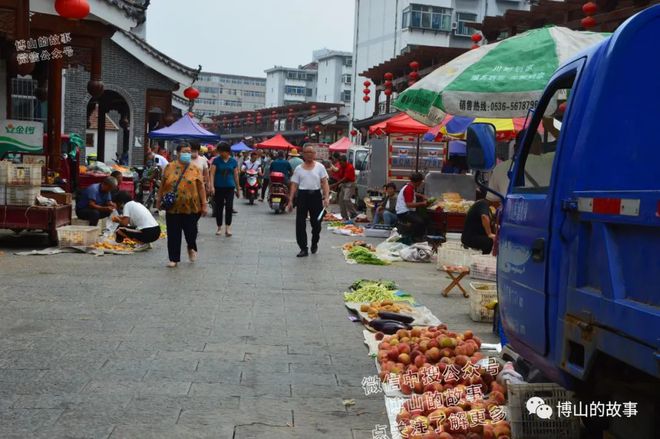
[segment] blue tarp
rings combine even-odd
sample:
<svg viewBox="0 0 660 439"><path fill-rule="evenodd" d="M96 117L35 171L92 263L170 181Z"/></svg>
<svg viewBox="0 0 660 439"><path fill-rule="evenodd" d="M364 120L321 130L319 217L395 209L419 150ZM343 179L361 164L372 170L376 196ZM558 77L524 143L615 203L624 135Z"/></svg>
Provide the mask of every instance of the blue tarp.
<svg viewBox="0 0 660 439"><path fill-rule="evenodd" d="M241 142L231 146L231 151L235 153L239 152L248 151L252 151L253 149L248 146L243 142Z"/></svg>
<svg viewBox="0 0 660 439"><path fill-rule="evenodd" d="M158 130L152 131L148 134L149 139L162 140L193 140L216 141L220 141L220 136L210 132L202 127L187 114L186 114L170 126Z"/></svg>

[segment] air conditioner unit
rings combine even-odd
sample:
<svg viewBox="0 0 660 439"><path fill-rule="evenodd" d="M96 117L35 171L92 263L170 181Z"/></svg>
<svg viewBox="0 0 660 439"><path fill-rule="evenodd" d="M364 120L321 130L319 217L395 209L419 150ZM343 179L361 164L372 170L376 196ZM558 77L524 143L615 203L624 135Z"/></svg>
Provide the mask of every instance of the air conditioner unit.
<svg viewBox="0 0 660 439"><path fill-rule="evenodd" d="M458 27L458 22L452 22L451 27L452 30L456 30Z"/></svg>

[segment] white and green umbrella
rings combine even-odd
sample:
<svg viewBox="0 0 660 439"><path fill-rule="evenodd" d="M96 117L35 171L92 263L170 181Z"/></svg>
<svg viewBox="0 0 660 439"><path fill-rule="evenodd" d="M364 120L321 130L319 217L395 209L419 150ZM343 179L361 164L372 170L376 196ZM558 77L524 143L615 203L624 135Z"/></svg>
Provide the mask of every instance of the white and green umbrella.
<svg viewBox="0 0 660 439"><path fill-rule="evenodd" d="M581 51L606 38L610 34L575 31L561 27L547 27L531 30L496 43L485 45L469 51L440 67L402 93L393 105L417 120L429 125L439 124L446 114L477 117L500 118L524 117L530 108L534 108L554 71L562 64Z"/></svg>

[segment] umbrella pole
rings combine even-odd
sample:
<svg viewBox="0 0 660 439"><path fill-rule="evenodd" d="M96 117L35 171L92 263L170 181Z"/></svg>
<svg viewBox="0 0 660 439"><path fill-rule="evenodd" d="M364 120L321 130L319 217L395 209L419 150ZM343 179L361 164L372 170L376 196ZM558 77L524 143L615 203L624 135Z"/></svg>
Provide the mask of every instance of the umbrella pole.
<svg viewBox="0 0 660 439"><path fill-rule="evenodd" d="M419 172L419 163L420 145L420 141L421 137L419 134L417 140L416 153L416 157L415 172Z"/></svg>

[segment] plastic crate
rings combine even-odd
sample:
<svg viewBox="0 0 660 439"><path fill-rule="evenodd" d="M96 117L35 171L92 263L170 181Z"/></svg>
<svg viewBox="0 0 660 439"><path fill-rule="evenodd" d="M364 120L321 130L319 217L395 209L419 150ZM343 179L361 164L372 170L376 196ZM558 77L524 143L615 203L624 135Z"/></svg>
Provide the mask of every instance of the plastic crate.
<svg viewBox="0 0 660 439"><path fill-rule="evenodd" d="M473 250L464 248L461 242L453 241L447 241L438 248L437 257L437 268L441 269L443 265L464 266L468 267L471 263L473 255L480 254L480 252Z"/></svg>
<svg viewBox="0 0 660 439"><path fill-rule="evenodd" d="M470 282L471 293L470 294L470 317L473 321L480 322L493 322L494 312L485 306L497 300L497 288L495 283L483 282Z"/></svg>
<svg viewBox="0 0 660 439"><path fill-rule="evenodd" d="M40 186L42 179L42 165L38 164L11 164L6 168L7 172L7 186Z"/></svg>
<svg viewBox="0 0 660 439"><path fill-rule="evenodd" d="M88 247L96 243L99 237L99 226L85 226L71 225L69 226L64 226L57 229L59 244L60 248L67 247Z"/></svg>
<svg viewBox="0 0 660 439"><path fill-rule="evenodd" d="M480 254L472 256L472 260L470 266L470 275L473 279L477 279L489 281L496 281L497 269L497 258L493 256Z"/></svg>
<svg viewBox="0 0 660 439"><path fill-rule="evenodd" d="M6 186L5 198L4 200L6 205L23 206L31 206L35 204L36 197L40 195L40 186Z"/></svg>
<svg viewBox="0 0 660 439"><path fill-rule="evenodd" d="M569 401L575 403L574 394L558 385L551 383L538 383L510 384L508 386L508 396L509 418L513 439L575 439L579 438L580 422L579 418L574 416L558 418L557 413L557 407L560 402ZM534 396L543 399L544 403L552 408L553 412L551 419L542 419L534 413L529 413L526 406L527 401Z"/></svg>
<svg viewBox="0 0 660 439"><path fill-rule="evenodd" d="M367 225L365 228L365 236L370 237L388 238L392 234L393 226L382 225Z"/></svg>

